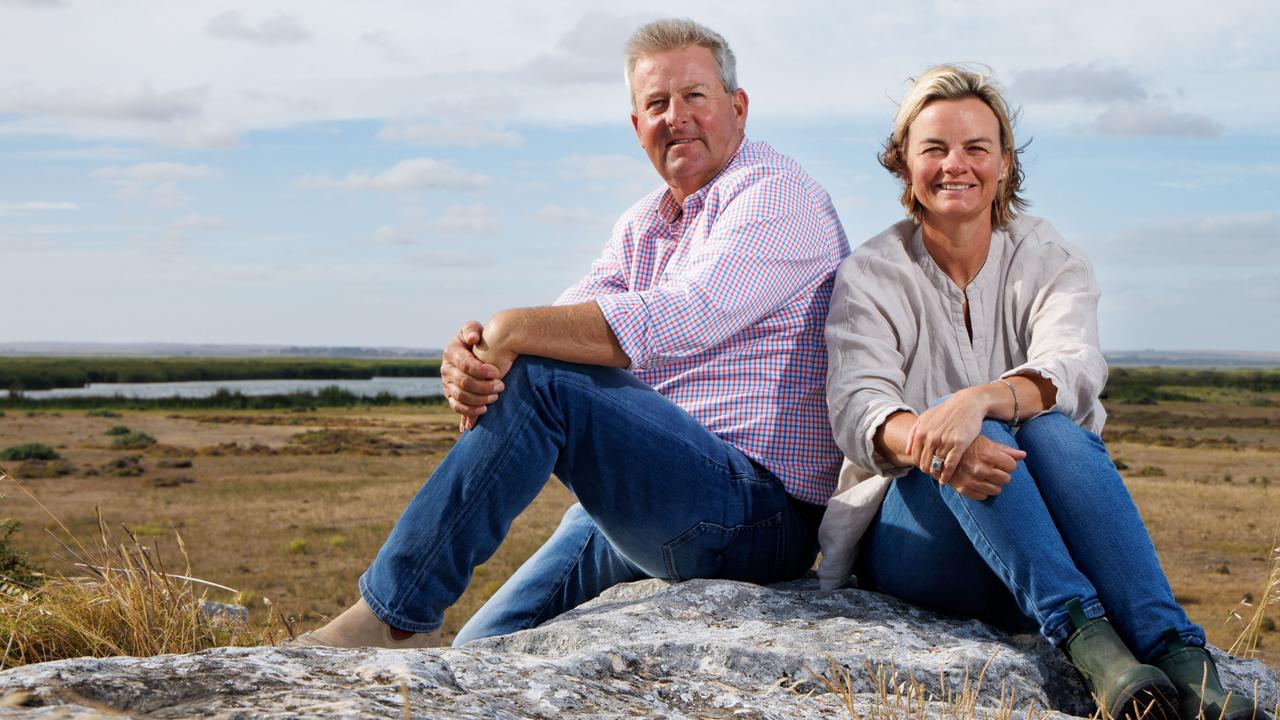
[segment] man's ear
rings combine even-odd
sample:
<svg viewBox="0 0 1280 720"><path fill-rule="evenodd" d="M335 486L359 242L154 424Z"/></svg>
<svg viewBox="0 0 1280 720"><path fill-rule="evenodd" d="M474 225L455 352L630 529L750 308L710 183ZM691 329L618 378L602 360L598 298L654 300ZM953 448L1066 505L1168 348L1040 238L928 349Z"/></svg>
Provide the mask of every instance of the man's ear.
<svg viewBox="0 0 1280 720"><path fill-rule="evenodd" d="M638 127L638 116L634 112L630 114L631 123L636 134L638 139L640 135Z"/></svg>
<svg viewBox="0 0 1280 720"><path fill-rule="evenodd" d="M744 89L739 88L734 94L732 101L739 131L745 131L745 126L748 112L749 99Z"/></svg>

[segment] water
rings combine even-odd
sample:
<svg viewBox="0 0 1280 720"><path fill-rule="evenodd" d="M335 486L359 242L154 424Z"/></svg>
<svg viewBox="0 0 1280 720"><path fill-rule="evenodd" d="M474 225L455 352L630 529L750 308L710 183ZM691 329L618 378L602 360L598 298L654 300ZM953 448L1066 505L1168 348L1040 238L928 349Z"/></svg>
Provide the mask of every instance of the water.
<svg viewBox="0 0 1280 720"><path fill-rule="evenodd" d="M62 398L109 397L118 395L126 398L147 399L175 397L188 398L203 398L212 396L220 389L252 396L287 394L301 392L317 392L328 387L337 387L363 397L372 397L384 392L399 398L442 396L441 379L432 377L378 377L365 380L336 379L330 380L238 380L149 383L98 383L79 388L66 388L25 391L23 397L35 400Z"/></svg>

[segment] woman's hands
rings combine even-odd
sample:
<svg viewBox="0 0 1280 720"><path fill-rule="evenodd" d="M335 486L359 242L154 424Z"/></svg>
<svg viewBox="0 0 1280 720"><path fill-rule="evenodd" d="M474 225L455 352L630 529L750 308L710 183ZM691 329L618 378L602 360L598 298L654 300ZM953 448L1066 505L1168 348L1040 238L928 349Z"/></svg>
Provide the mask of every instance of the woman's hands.
<svg viewBox="0 0 1280 720"><path fill-rule="evenodd" d="M946 470L949 474L947 480L938 479L941 484L949 484L962 496L979 501L998 494L1010 480L1017 461L1026 457L1025 451L1006 446L979 435L954 465L948 463Z"/></svg>
<svg viewBox="0 0 1280 720"><path fill-rule="evenodd" d="M1017 461L1025 457L1025 452L990 440L980 435L983 421L992 411L992 394L988 386L976 386L958 391L942 402L918 416L908 436L905 451L914 465L943 484L949 484L963 496L978 500L997 494L1009 480ZM935 469L934 457L942 459L941 469Z"/></svg>

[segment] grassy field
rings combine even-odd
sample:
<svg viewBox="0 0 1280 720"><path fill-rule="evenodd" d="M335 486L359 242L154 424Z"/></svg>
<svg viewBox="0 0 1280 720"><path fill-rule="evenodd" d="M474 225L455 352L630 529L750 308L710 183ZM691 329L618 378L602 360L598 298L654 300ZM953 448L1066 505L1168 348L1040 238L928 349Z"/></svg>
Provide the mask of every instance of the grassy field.
<svg viewBox="0 0 1280 720"><path fill-rule="evenodd" d="M373 377L435 377L439 375L439 359L346 359L279 357L260 358L76 357L0 357L0 391L15 391L81 387L90 383L125 383L267 379L365 379Z"/></svg>
<svg viewBox="0 0 1280 720"><path fill-rule="evenodd" d="M75 533L89 537L96 533L95 506L114 526L122 523L173 558L177 556L173 530L182 533L195 575L239 589L257 617L265 616L264 598L303 628L314 627L356 600L355 582L401 511L456 438L456 421L444 407L385 407L296 411L122 410L108 412L7 410L0 420L0 449L27 443L44 443L61 455L59 460L4 461L4 466ZM1109 403L1108 443L1146 520L1178 599L1218 646L1228 647L1242 626L1231 614L1245 611L1240 601L1260 594L1280 524L1280 397L1274 391L1187 385L1168 390L1188 399L1172 402ZM491 560L479 568L467 593L445 618L449 638L551 532L573 498L554 479L514 526L511 536ZM0 487L0 517L15 516L26 526L11 539L43 569L67 572L51 519L16 487ZM1273 667L1280 667L1280 637L1273 622L1264 623L1260 653ZM157 441L132 448L115 447L116 440L142 433Z"/></svg>

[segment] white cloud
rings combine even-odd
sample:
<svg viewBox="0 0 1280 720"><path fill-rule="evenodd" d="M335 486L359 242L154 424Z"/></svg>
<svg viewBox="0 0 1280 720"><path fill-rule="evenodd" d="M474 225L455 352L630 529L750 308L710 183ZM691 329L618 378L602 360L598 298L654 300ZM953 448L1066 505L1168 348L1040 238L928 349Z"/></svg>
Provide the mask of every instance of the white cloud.
<svg viewBox="0 0 1280 720"><path fill-rule="evenodd" d="M376 243L390 245L408 245L417 243L416 234L411 230L404 228L396 228L388 226L382 226L377 229L372 240Z"/></svg>
<svg viewBox="0 0 1280 720"><path fill-rule="evenodd" d="M414 60L413 56L395 42L389 33L382 31L366 33L362 36L362 42L379 50L384 58L394 63L412 63Z"/></svg>
<svg viewBox="0 0 1280 720"><path fill-rule="evenodd" d="M187 197L179 188L179 182L205 179L219 176L220 172L205 165L196 165L174 162L148 162L127 166L107 166L90 172L89 176L105 179L118 185L115 196L121 199L161 207L169 207L179 205L186 201Z"/></svg>
<svg viewBox="0 0 1280 720"><path fill-rule="evenodd" d="M204 215L192 213L178 219L172 224L171 229L179 232L212 230L223 229L227 225L223 217L212 215Z"/></svg>
<svg viewBox="0 0 1280 720"><path fill-rule="evenodd" d="M432 269L441 267L454 268L477 268L492 267L497 263L493 254L473 253L445 250L428 250L411 255L408 259L415 264L422 265Z"/></svg>
<svg viewBox="0 0 1280 720"><path fill-rule="evenodd" d="M574 227L572 226L589 227L612 222L612 219L584 207L567 208L556 205L547 205L535 212L532 217L537 221L549 225Z"/></svg>
<svg viewBox="0 0 1280 720"><path fill-rule="evenodd" d="M654 179L654 173L650 164L629 155L615 154L588 155L573 154L560 159L557 163L561 178L602 183L632 183L642 179L651 183Z"/></svg>
<svg viewBox="0 0 1280 720"><path fill-rule="evenodd" d="M1210 267L1235 267L1243 269L1280 265L1280 214L1272 211L1178 219L1139 227L1117 237L1114 242L1097 253L1098 257L1131 264L1128 267L1159 267L1182 266L1190 269Z"/></svg>
<svg viewBox="0 0 1280 720"><path fill-rule="evenodd" d="M306 188L338 188L350 190L404 192L436 190L477 190L487 185L490 180L488 176L459 169L449 163L429 158L416 158L402 161L388 170L376 175L363 171L352 172L344 180L335 180L325 173L304 176L297 182L298 186Z"/></svg>
<svg viewBox="0 0 1280 720"><path fill-rule="evenodd" d="M1163 104L1132 103L1113 106L1105 111L1097 118L1092 127L1096 132L1106 135L1133 136L1158 136L1204 138L1218 137L1223 129L1221 125L1207 116L1193 113L1179 112Z"/></svg>
<svg viewBox="0 0 1280 720"><path fill-rule="evenodd" d="M7 5L21 7L26 7L40 9L49 9L69 6L69 0L0 0L0 5Z"/></svg>
<svg viewBox="0 0 1280 720"><path fill-rule="evenodd" d="M204 105L209 96L209 85L198 85L158 92L149 81L85 88L74 88L51 92L27 84L11 87L0 93L0 111L13 113L46 115L64 117L85 117L153 123L164 123L188 119L202 114Z"/></svg>
<svg viewBox="0 0 1280 720"><path fill-rule="evenodd" d="M79 210L79 206L75 203L66 201L26 201L24 202L0 202L0 216L13 216L24 215L32 212L53 211Z"/></svg>
<svg viewBox="0 0 1280 720"><path fill-rule="evenodd" d="M536 56L526 64L525 73L534 79L550 83L575 83L620 82L622 77L623 55L622 48L629 36L638 26L655 16L648 13L621 16L587 10L574 26L559 39L553 52Z"/></svg>
<svg viewBox="0 0 1280 720"><path fill-rule="evenodd" d="M91 171L90 176L127 181L144 182L175 181L209 178L218 173L206 165L193 165L175 162L147 162L124 167L110 166Z"/></svg>
<svg viewBox="0 0 1280 720"><path fill-rule="evenodd" d="M238 11L231 10L218 15L208 20L205 26L205 33L215 37L242 40L265 45L293 44L306 42L311 39L311 34L295 17L285 14L276 15L259 23L256 28L249 25Z"/></svg>
<svg viewBox="0 0 1280 720"><path fill-rule="evenodd" d="M380 226L374 234L372 242L385 245L413 245L425 240L491 235L501 229L501 222L493 210L482 204L450 206L442 215L402 227ZM411 214L419 215L418 208Z"/></svg>
<svg viewBox="0 0 1280 720"><path fill-rule="evenodd" d="M1011 88L1013 96L1025 101L1051 101L1071 99L1093 102L1135 101L1147 98L1146 89L1130 71L1120 68L1102 68L1095 65L1072 64L1057 67L1030 69L1017 74Z"/></svg>
<svg viewBox="0 0 1280 720"><path fill-rule="evenodd" d="M490 146L519 147L523 145L524 141L521 135L513 131L472 126L417 123L400 123L387 126L376 135L379 140L395 142L402 142L425 146L452 147L477 147Z"/></svg>
<svg viewBox="0 0 1280 720"><path fill-rule="evenodd" d="M501 225L493 210L482 204L463 206L452 206L447 209L444 214L428 222L427 227L436 232L454 235L472 235L491 234L498 231Z"/></svg>

